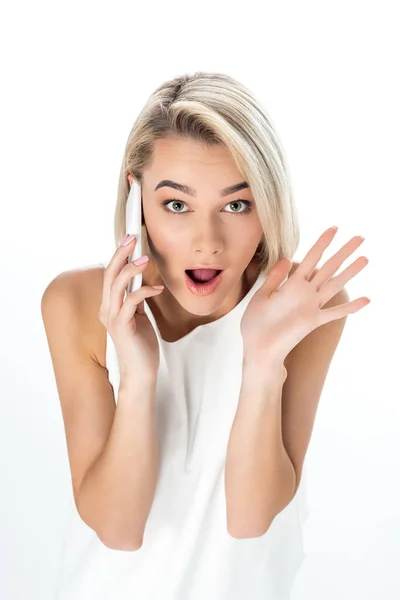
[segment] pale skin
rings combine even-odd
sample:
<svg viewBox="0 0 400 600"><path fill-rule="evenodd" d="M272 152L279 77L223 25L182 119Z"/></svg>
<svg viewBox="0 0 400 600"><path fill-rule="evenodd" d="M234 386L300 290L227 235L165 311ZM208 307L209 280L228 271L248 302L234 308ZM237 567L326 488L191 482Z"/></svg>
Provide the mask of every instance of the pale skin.
<svg viewBox="0 0 400 600"><path fill-rule="evenodd" d="M244 181L230 154L223 146L206 147L192 141L172 138L156 141L153 161L144 172L142 186L143 210L147 231L153 244L152 253L154 257L143 273L143 285L165 284L165 289L161 294L147 301L159 323L160 331L166 341L178 339L199 325L215 320L229 312L244 296L253 284L257 275L257 265L252 262L252 258L262 237L262 230L251 191L248 187L221 199L220 191L229 186ZM226 270L223 280L214 293L205 297L195 296L188 290L184 281L184 270L198 264L221 264ZM191 186L196 192L196 198L167 186L154 191L159 182L166 179ZM175 197L180 204L172 202L167 206L161 206L162 202ZM252 211L245 213L246 201L252 202ZM134 177L129 174L128 178L131 184Z"/></svg>
<svg viewBox="0 0 400 600"><path fill-rule="evenodd" d="M368 303L368 297L350 301L345 285L369 262L361 256L330 284L344 259L359 247L361 239L356 235L319 270L315 265L321 253L330 243L330 234L325 232L301 264L280 261L247 308L241 326L244 343L243 377L238 406L227 449L225 479L228 533L238 538L259 536L266 532L274 518L293 498L300 482L303 464L324 382L348 314L358 311ZM220 190L243 181L232 158L222 146L210 148L185 140L157 140L153 160L143 174L143 211L154 257L143 272L143 285L165 284L165 290L147 300L163 338L174 342L198 326L220 318L234 308L256 281L258 269L253 257L262 235L251 190L247 188L222 198ZM116 437L104 466L100 460L117 412L106 369L106 330L97 317L102 297L104 268L91 267L61 274L49 287L42 302L66 429L75 499L85 475L99 457L99 471L106 495L114 488L105 485L123 466L118 463L107 469L117 446ZM191 294L184 283L184 271L194 264L221 264L226 270L223 281L212 295L200 298ZM163 178L193 187L197 197L166 187L153 190ZM140 404L125 402L121 398L118 411L136 411L132 423L149 421L146 415L136 413ZM241 215L247 201L254 203L250 212ZM300 297L302 301L301 320L295 319ZM288 272L288 280L278 292L276 288ZM161 202L173 198L179 201L162 207ZM280 300L288 318L281 321ZM132 446L137 435L127 438ZM112 507L116 499L107 496ZM136 538L133 546L140 547Z"/></svg>
<svg viewBox="0 0 400 600"><path fill-rule="evenodd" d="M239 538L258 537L265 534L276 516L291 502L300 484L304 460L311 436L319 400L330 364L342 333L347 316L360 310L370 302L369 298L362 297L350 302L344 284L356 276L368 263L367 257L359 257L339 274L334 275L343 263L363 242L362 236L353 237L319 269L314 268L337 231L326 230L306 255L303 261L290 270L291 276L282 284L292 264L286 259L279 261L249 303L241 322L244 350L242 382L238 406L228 444L225 473L225 487L227 510L227 527L232 536Z"/></svg>
<svg viewBox="0 0 400 600"><path fill-rule="evenodd" d="M364 238L356 235L319 269L315 266L337 231L330 229L323 233L300 264L284 259L277 264L266 281L250 302L242 318L241 331L244 342L244 355L242 385L237 411L229 440L226 459L225 486L228 531L233 537L244 538L264 535L276 515L291 501L299 486L302 468L324 382L348 314L356 312L368 304L370 299L364 297L350 302L344 285L366 266L368 259L361 256L339 275L334 276L339 267L360 246ZM245 189L227 199L234 203L238 198L253 201L253 210L247 215L224 215L218 193L223 187L243 181L229 153L221 147L210 149L189 141L163 140L158 143L154 161L144 176L144 211L147 229L157 250L158 273L149 271L143 277L147 284L164 283L167 287L161 295L150 299L149 304L167 335L177 339L198 325L223 316L236 305L255 281L257 271L246 270L263 234L250 190ZM182 272L191 265L204 263L222 264L228 269L224 281L211 296L204 298L192 296L182 280ZM197 190L197 198L166 188L152 192L159 180L165 178L189 185ZM188 215L172 215L160 213L159 201L172 197L185 204L185 209L178 203L178 210L190 210ZM278 292L279 287L287 274L289 278Z"/></svg>

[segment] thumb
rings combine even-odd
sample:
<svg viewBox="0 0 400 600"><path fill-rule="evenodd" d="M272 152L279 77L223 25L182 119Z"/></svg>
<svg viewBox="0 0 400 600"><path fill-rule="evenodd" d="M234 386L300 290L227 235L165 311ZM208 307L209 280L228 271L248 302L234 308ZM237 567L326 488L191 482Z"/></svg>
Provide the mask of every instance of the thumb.
<svg viewBox="0 0 400 600"><path fill-rule="evenodd" d="M292 267L292 262L289 258L284 257L277 262L274 266L267 278L265 282L265 287L268 293L269 294L276 290L282 283L286 278Z"/></svg>

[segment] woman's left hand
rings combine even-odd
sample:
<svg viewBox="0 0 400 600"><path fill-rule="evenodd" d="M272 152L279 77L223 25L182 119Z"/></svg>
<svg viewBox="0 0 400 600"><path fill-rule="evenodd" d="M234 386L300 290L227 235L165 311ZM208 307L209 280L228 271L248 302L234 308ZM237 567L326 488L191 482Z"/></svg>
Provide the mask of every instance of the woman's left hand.
<svg viewBox="0 0 400 600"><path fill-rule="evenodd" d="M318 327L328 322L358 311L370 302L370 298L364 297L326 309L320 309L343 288L345 284L368 264L368 260L364 255L358 258L336 277L332 277L348 256L358 248L365 239L360 236L354 237L335 254L311 277L321 256L337 232L337 228L330 228L323 233L291 276L282 284L292 267L292 262L286 258L278 260L263 284L252 297L243 315L241 322L244 355L256 361L264 361L268 358L282 363L288 354L305 336Z"/></svg>

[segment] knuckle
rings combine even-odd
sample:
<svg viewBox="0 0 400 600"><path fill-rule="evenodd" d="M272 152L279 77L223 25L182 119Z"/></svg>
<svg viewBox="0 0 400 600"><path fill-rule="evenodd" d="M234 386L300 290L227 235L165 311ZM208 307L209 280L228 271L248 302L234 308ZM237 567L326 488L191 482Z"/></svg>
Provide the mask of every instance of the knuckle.
<svg viewBox="0 0 400 600"><path fill-rule="evenodd" d="M142 288L138 289L140 290L133 291L127 294L127 296L126 300L128 300L131 302L140 302L140 298L142 294L140 292Z"/></svg>

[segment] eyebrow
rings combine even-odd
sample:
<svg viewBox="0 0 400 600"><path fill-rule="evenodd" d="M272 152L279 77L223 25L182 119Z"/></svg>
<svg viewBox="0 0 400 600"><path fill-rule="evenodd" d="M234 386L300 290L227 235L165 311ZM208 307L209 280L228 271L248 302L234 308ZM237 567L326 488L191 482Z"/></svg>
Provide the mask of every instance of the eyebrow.
<svg viewBox="0 0 400 600"><path fill-rule="evenodd" d="M163 180L154 188L154 192L162 187L170 187L175 189L185 194L187 194L193 197L197 196L196 190L186 185L182 184L169 180ZM244 189L249 188L249 184L245 181L227 187L220 191L220 197L224 197L232 194L240 190Z"/></svg>

